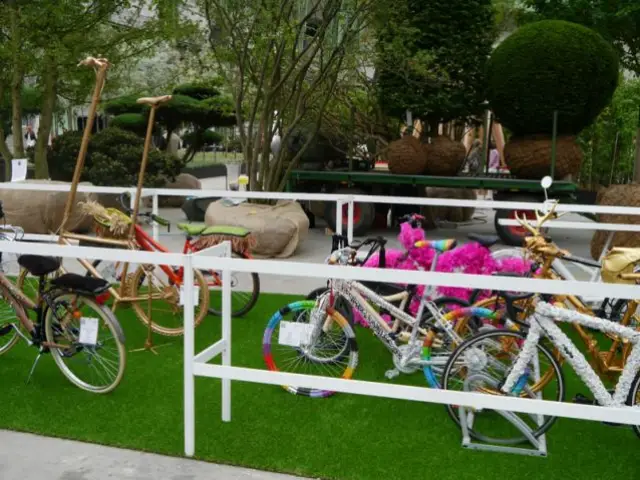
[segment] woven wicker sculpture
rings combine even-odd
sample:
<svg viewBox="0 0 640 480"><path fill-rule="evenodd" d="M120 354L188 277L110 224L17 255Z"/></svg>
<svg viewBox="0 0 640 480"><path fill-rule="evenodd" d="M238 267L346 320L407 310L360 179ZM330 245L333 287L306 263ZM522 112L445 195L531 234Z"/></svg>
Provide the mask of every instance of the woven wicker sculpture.
<svg viewBox="0 0 640 480"><path fill-rule="evenodd" d="M601 190L598 194L596 204L602 205L640 207L640 185L636 184L628 185L613 185L607 188ZM640 247L640 234L632 232L616 232L609 247L628 247L635 248ZM609 223L634 224L640 224L640 217L636 215L626 215L598 214L598 222ZM598 259L606 242L610 232L604 231L596 231L593 236L591 242L591 255L593 259Z"/></svg>
<svg viewBox="0 0 640 480"><path fill-rule="evenodd" d="M427 161L425 152L422 144L419 139L411 135L404 135L401 139L391 142L388 146L386 152L386 158L388 162L388 167L391 172L395 174L416 175L423 173Z"/></svg>
<svg viewBox="0 0 640 480"><path fill-rule="evenodd" d="M443 176L455 176L462 167L466 153L464 145L445 136L438 136L433 138L431 143L423 145L426 155L427 160L424 172L426 175Z"/></svg>
<svg viewBox="0 0 640 480"><path fill-rule="evenodd" d="M528 135L530 136L513 137L504 148L505 161L511 173L517 177L539 179L551 173L552 139L547 135ZM558 136L556 144L556 160L554 177L560 179L579 172L583 156L582 151L576 142L575 136Z"/></svg>

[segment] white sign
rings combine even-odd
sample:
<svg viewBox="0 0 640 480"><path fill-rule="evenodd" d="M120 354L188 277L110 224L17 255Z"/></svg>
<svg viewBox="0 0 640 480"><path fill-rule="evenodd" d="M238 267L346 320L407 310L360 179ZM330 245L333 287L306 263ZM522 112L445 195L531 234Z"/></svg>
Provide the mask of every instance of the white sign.
<svg viewBox="0 0 640 480"><path fill-rule="evenodd" d="M300 345L309 343L313 332L314 326L308 323L281 321L280 324L278 344L295 347L299 347Z"/></svg>
<svg viewBox="0 0 640 480"><path fill-rule="evenodd" d="M90 345L95 346L97 342L98 333L99 327L99 321L97 318L85 317L81 317L80 322L79 344Z"/></svg>
<svg viewBox="0 0 640 480"><path fill-rule="evenodd" d="M11 182L14 182L26 180L27 174L27 169L28 161L25 157L25 159L12 159L12 173Z"/></svg>
<svg viewBox="0 0 640 480"><path fill-rule="evenodd" d="M198 306L199 302L199 288L201 287L194 285L193 290L193 302L194 306ZM181 285L180 288L180 292L179 305L184 306L185 297L184 286L185 285Z"/></svg>

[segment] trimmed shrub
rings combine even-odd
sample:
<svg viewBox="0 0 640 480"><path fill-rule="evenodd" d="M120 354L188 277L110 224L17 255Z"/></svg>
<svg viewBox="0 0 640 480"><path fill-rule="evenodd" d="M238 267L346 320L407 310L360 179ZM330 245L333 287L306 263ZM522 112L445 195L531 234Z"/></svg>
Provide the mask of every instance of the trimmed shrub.
<svg viewBox="0 0 640 480"><path fill-rule="evenodd" d="M144 139L134 133L113 127L109 127L94 135L91 139L83 173L81 179L96 185L131 186L136 184L141 161L144 144ZM68 132L55 139L49 151L48 158L51 175L53 180L71 181L82 136L81 132ZM164 186L167 180L173 181L180 171L183 165L177 157L157 150L152 150L149 154L149 160L145 177L145 186L156 187Z"/></svg>
<svg viewBox="0 0 640 480"><path fill-rule="evenodd" d="M145 135L147 127L147 120L144 115L136 113L126 113L115 116L110 122L110 126L118 128L143 136Z"/></svg>
<svg viewBox="0 0 640 480"><path fill-rule="evenodd" d="M558 110L558 133L571 135L576 134L594 121L597 116L609 103L617 85L619 64L617 55L613 47L594 31L580 25L563 21L548 20L529 24L520 28L495 49L488 63L488 89L487 96L498 120L515 134L520 135L552 132L554 110Z"/></svg>
<svg viewBox="0 0 640 480"><path fill-rule="evenodd" d="M150 108L146 105L140 104L137 103L138 96L132 95L128 95L112 99L105 103L103 108L105 112L111 115L119 115L127 113L131 113L146 114Z"/></svg>

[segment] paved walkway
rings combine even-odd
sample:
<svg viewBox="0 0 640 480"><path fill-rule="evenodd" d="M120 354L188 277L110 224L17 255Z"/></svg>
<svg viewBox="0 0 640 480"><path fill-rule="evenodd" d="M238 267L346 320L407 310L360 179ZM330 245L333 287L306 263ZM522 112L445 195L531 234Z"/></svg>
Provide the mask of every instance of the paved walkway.
<svg viewBox="0 0 640 480"><path fill-rule="evenodd" d="M301 478L296 477L216 464L158 455L52 438L0 430L0 479L5 480L181 480L293 480Z"/></svg>

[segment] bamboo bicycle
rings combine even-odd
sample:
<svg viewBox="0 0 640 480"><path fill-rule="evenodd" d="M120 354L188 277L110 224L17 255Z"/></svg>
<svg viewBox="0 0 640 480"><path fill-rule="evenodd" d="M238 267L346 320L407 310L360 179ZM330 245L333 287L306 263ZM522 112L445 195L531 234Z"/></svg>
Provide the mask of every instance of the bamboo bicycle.
<svg viewBox="0 0 640 480"><path fill-rule="evenodd" d="M173 272L172 266L139 265L129 278L129 264L124 264L122 280L118 288L110 287L109 292L113 300L113 310L124 304L131 305L139 319L149 326L151 330L161 335L175 336L183 334L183 292L184 278L166 274L165 271ZM157 97L141 98L136 102L150 107L148 123L133 210L131 218L116 209L106 209L97 204L93 205L93 215L99 225L98 231L102 236L95 237L67 232L61 229L60 241L65 244L69 244L71 240L137 250L142 249L136 240L136 224L153 129L155 114L159 107L172 99L171 95ZM207 282L199 271L195 271L193 280L198 295L195 314L195 326L199 325L208 313L209 297ZM88 261L79 259L80 264L94 277L102 278L99 272ZM147 338L146 346L150 348L151 339ZM77 167L83 163L79 162Z"/></svg>
<svg viewBox="0 0 640 480"><path fill-rule="evenodd" d="M134 207L131 219L117 210L98 208L94 217L98 217L99 231L105 235L96 237L68 232L65 228L75 203L77 188L83 169L97 108L106 79L107 72L110 65L107 59L90 57L80 63L86 66L93 67L96 73L96 82L77 160L69 195L66 203L62 222L58 230L60 244L67 245L74 240L88 243L136 250L135 229L145 171L147 165L156 110L171 99L171 95L138 99L138 103L150 106L150 112L139 174ZM114 311L121 305L131 305L142 322L149 325L150 330L163 335L174 336L183 334L182 279L171 283L161 268L150 265L140 265L128 276L129 265L125 265L123 279L118 287L110 287L109 292L113 302ZM209 302L209 296L206 282L201 272L195 271L193 280L198 294L195 315L195 324L199 325L207 314ZM85 259L77 259L80 263L94 278L101 279L99 272ZM28 271L22 270L18 284L22 289L28 290ZM151 349L151 335L149 334L145 346ZM60 271L51 273L61 275L64 271L61 267Z"/></svg>

